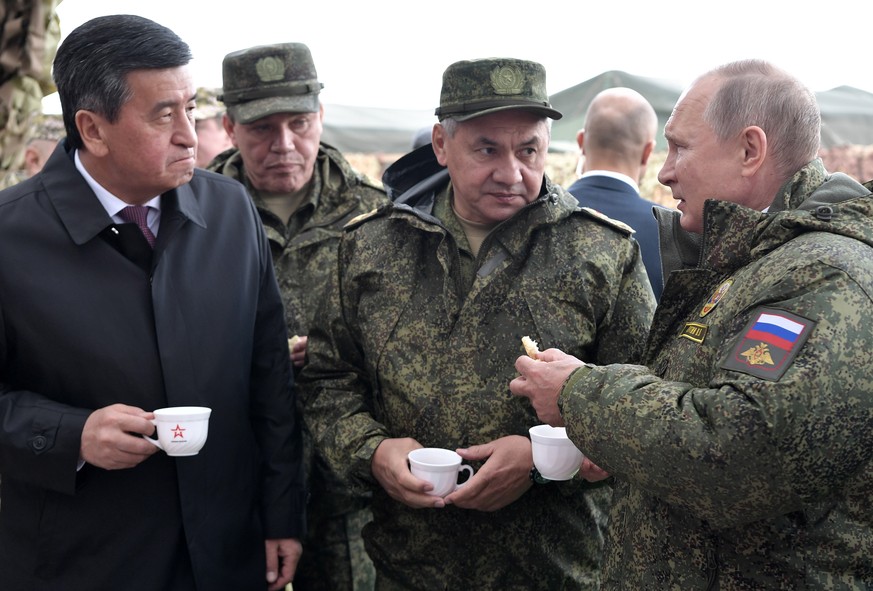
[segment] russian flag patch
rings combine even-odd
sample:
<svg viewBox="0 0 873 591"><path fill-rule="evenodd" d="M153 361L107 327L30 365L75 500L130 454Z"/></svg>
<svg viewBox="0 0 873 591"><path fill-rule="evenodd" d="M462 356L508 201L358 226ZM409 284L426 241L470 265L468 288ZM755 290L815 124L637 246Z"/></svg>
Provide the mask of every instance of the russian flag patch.
<svg viewBox="0 0 873 591"><path fill-rule="evenodd" d="M725 369L737 371L772 381L778 381L791 364L815 325L814 321L781 310L769 308L758 308L753 313L751 319L744 329L737 343L721 367Z"/></svg>

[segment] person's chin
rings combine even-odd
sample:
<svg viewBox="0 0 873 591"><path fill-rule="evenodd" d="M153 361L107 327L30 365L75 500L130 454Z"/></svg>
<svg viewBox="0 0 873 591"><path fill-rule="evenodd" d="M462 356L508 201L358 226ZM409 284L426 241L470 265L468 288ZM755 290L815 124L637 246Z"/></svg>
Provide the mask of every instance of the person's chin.
<svg viewBox="0 0 873 591"><path fill-rule="evenodd" d="M263 187L256 187L260 190L279 195L280 194L286 194L295 193L303 187L305 183L301 183L295 179L277 179L268 183Z"/></svg>
<svg viewBox="0 0 873 591"><path fill-rule="evenodd" d="M172 188L175 188L189 181L193 178L195 166L195 164L193 157L190 162L182 163L176 162L169 170L171 176L176 182Z"/></svg>
<svg viewBox="0 0 873 591"><path fill-rule="evenodd" d="M702 233L702 222L699 218L692 215L685 211L681 211L681 215L679 219L679 223L682 229L686 231L699 234Z"/></svg>

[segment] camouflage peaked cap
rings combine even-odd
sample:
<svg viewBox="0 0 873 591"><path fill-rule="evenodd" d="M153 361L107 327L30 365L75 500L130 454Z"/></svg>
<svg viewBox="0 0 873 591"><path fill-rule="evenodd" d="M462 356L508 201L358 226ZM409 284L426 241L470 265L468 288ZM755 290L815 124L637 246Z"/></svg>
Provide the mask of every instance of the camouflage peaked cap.
<svg viewBox="0 0 873 591"><path fill-rule="evenodd" d="M62 117L60 115L46 114L38 114L33 118L30 139L42 139L56 142L65 137L66 132Z"/></svg>
<svg viewBox="0 0 873 591"><path fill-rule="evenodd" d="M195 121L201 121L211 119L219 116L223 114L225 109L219 100L220 89L207 88L201 87L196 90L195 99L196 107L194 113L194 117Z"/></svg>
<svg viewBox="0 0 873 591"><path fill-rule="evenodd" d="M316 112L320 109L318 95L323 86L317 79L317 73L308 47L300 42L259 46L230 53L223 59L223 94L221 98L233 120L242 123L248 123L273 114L288 112Z"/></svg>
<svg viewBox="0 0 873 591"><path fill-rule="evenodd" d="M448 117L461 121L499 111L511 109L526 109L553 119L560 119L562 114L551 107L546 89L546 75L544 67L540 63L510 58L490 58L455 62L444 71L439 107L434 111L440 121Z"/></svg>

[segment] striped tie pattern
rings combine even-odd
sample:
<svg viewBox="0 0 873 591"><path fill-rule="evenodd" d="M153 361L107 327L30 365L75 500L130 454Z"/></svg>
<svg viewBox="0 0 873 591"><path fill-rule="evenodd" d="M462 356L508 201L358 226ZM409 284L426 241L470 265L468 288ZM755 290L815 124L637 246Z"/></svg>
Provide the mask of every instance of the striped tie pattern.
<svg viewBox="0 0 873 591"><path fill-rule="evenodd" d="M137 224L143 234L151 247L154 248L155 242L155 236L149 228L147 222L148 206L135 205L133 206L128 206L121 210L118 214L125 221Z"/></svg>

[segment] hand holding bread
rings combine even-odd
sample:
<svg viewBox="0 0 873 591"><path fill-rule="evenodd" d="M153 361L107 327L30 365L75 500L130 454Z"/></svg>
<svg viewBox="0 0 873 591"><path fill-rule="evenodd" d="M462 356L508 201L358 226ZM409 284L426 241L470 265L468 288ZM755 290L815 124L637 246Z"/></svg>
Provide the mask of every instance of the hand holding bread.
<svg viewBox="0 0 873 591"><path fill-rule="evenodd" d="M538 360L539 349L537 341L532 340L529 336L523 336L521 340L525 350L526 354L533 359Z"/></svg>

